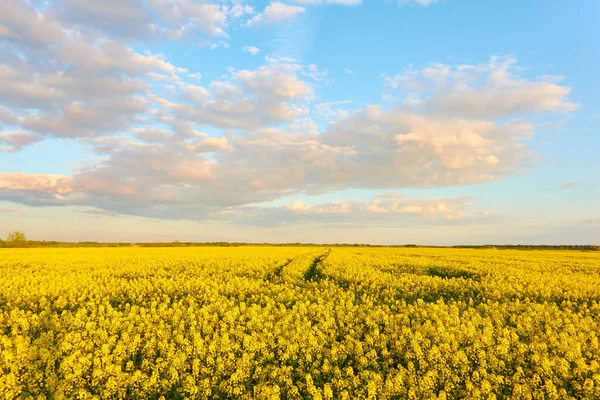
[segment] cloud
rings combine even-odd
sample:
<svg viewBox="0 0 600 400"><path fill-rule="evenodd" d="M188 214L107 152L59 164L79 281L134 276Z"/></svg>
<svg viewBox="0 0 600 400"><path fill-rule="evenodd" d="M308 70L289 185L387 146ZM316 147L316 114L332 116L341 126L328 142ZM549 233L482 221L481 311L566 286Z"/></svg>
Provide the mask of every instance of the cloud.
<svg viewBox="0 0 600 400"><path fill-rule="evenodd" d="M271 226L298 223L325 222L329 224L356 225L367 226L372 224L383 225L394 225L400 222L409 223L429 223L433 224L448 223L465 224L484 221L490 217L472 210L469 198L413 198L395 193L389 193L375 197L368 202L348 201L339 201L317 204L309 204L299 200L277 206L248 206L241 208L230 208L211 213L209 217L221 220L228 220L237 224L241 224Z"/></svg>
<svg viewBox="0 0 600 400"><path fill-rule="evenodd" d="M362 0L294 0L295 3L306 5L318 5L323 4L332 5L353 6L362 4Z"/></svg>
<svg viewBox="0 0 600 400"><path fill-rule="evenodd" d="M116 70L127 73L136 74L141 74L147 72L161 70L171 73L180 72L185 72L185 70L177 67L155 55L143 55L136 52L132 49L117 42L110 41L106 41L99 45L95 45L85 42L74 42L65 43L60 49L60 61L69 64L75 64L82 68L99 72L103 70ZM85 57L81 56L85 53Z"/></svg>
<svg viewBox="0 0 600 400"><path fill-rule="evenodd" d="M137 13L140 3L129 1L114 3L92 1L86 9L81 0L62 0L37 8L9 0L0 14L3 29L0 80L1 150L14 152L50 137L66 140L93 151L96 157L75 166L71 175L0 173L0 198L33 205L76 205L100 208L112 212L163 218L207 219L212 214L295 195L315 195L355 188L383 190L482 183L522 172L536 161L528 139L535 135L537 118L572 112L578 105L568 100L570 88L555 79L519 76L515 59L493 57L487 62L469 65L432 64L422 69L409 69L385 79L387 90L403 100L388 107L376 104L348 109L348 101L318 100L327 74L316 65L285 57L266 57L264 65L245 69L232 68L214 80L198 82L198 72L181 68L159 53L138 51L139 38L185 37L191 29L224 39L229 24L252 15L253 10L236 2L213 5L185 0L151 0ZM346 202L316 205L297 203L271 210L269 216L253 211L258 219L281 215L358 215L376 218L393 215L458 218L463 209L460 202L381 197L363 205ZM250 20L250 25L283 22L304 12L303 7L274 2ZM326 125L318 125L312 118L326 117Z"/></svg>
<svg viewBox="0 0 600 400"><path fill-rule="evenodd" d="M350 113L347 109L343 109L338 107L353 103L349 99L344 101L327 102L316 104L315 109L318 114L331 119L348 117Z"/></svg>
<svg viewBox="0 0 600 400"><path fill-rule="evenodd" d="M317 205L309 205L301 201L297 201L287 204L281 205L281 207L287 210L294 212L300 212L322 214L324 213L329 214L337 214L339 213L344 214L352 212L352 203L345 201L340 201Z"/></svg>
<svg viewBox="0 0 600 400"><path fill-rule="evenodd" d="M58 0L52 4L62 19L63 23L91 27L120 36L135 37L145 37L153 33L157 28L153 23L153 19L150 10L140 1L132 0Z"/></svg>
<svg viewBox="0 0 600 400"><path fill-rule="evenodd" d="M27 132L20 131L16 132L0 132L0 152L16 152L20 151L23 147L37 143L43 140L43 136Z"/></svg>
<svg viewBox="0 0 600 400"><path fill-rule="evenodd" d="M397 0L397 4L401 6L406 5L415 5L428 6L436 3L440 0Z"/></svg>
<svg viewBox="0 0 600 400"><path fill-rule="evenodd" d="M17 0L3 0L0 4L0 24L2 27L2 39L17 44L28 47L46 46L61 40L64 36L65 32L59 24L38 11L25 2Z"/></svg>
<svg viewBox="0 0 600 400"><path fill-rule="evenodd" d="M279 24L293 19L305 11L304 7L289 5L276 1L268 5L263 12L256 15L247 22L247 26L260 25Z"/></svg>
<svg viewBox="0 0 600 400"><path fill-rule="evenodd" d="M245 214L245 210L231 209L226 209L217 212L213 212L209 214L210 217L217 218L223 218L225 219L233 217L237 217L241 216Z"/></svg>
<svg viewBox="0 0 600 400"><path fill-rule="evenodd" d="M239 20L253 13L252 7L235 1L224 1L223 4L200 2L189 0L58 0L35 8L24 2L13 0L6 0L0 6L0 33L12 41L31 46L42 46L54 43L70 33L81 31L87 35L99 33L114 38L129 40L185 39L200 34L212 37L227 37L227 29Z"/></svg>
<svg viewBox="0 0 600 400"><path fill-rule="evenodd" d="M271 63L254 70L245 70L233 71L228 77L212 82L208 88L192 85L179 85L184 98L182 102L165 102L159 99L157 101L162 102L164 111L175 118L205 126L210 125L222 128L253 130L273 124L293 122L309 111L302 105L313 95L313 88L310 83L302 79L300 73L305 69L301 64Z"/></svg>
<svg viewBox="0 0 600 400"><path fill-rule="evenodd" d="M510 57L492 57L488 63L476 65L463 65L451 66L437 63L420 70L409 70L399 74L385 78L385 84L392 89L403 89L406 94L405 102L421 112L439 116L462 118L476 118L495 119L518 116L530 113L542 113L547 112L568 113L577 109L578 105L566 99L570 92L570 88L548 81L539 81L522 78L511 72L517 60Z"/></svg>
<svg viewBox="0 0 600 400"><path fill-rule="evenodd" d="M384 110L379 106L371 106L332 124L321 138L330 145L339 147L350 146L356 151L355 155L346 159L342 170L338 169L344 178L353 181L353 186L370 187L425 187L475 183L496 179L519 170L530 157L530 150L514 139L509 130L502 125L487 121L434 118L399 109Z"/></svg>
<svg viewBox="0 0 600 400"><path fill-rule="evenodd" d="M37 41L25 44L21 41L9 40L3 47L3 62L0 67L0 99L4 106L0 113L0 117L18 130L29 131L29 140L35 135L75 138L80 137L95 137L99 135L110 135L130 129L140 116L148 110L147 92L150 87L144 80L146 73L166 72L173 78L179 73L187 73L185 69L179 68L150 53L140 54L121 42L103 37L99 40L92 35L84 35L78 31L61 28L60 24L40 11L15 3L9 2L3 5L18 14L25 10L41 24L56 27L62 35L54 35L52 42ZM30 32L19 36L32 38L38 28L22 23L19 28ZM23 53L25 45L36 47ZM13 151L18 148L13 146L4 149Z"/></svg>
<svg viewBox="0 0 600 400"><path fill-rule="evenodd" d="M147 110L148 105L144 98L132 96L127 98L103 101L99 100L86 103L75 102L64 106L61 110L26 116L21 119L21 126L27 129L54 136L75 138L80 137L91 137L106 134L110 134L124 130L131 126L137 115Z"/></svg>
<svg viewBox="0 0 600 400"><path fill-rule="evenodd" d="M198 2L187 0L149 0L145 1L133 0L60 0L52 4L52 9L59 17L63 24L78 27L91 28L108 34L115 37L122 37L130 39L167 37L175 39L180 39L191 35L195 30L210 36L226 36L226 29L231 21L251 12L251 8L238 5L230 6Z"/></svg>
<svg viewBox="0 0 600 400"><path fill-rule="evenodd" d="M174 33L178 36L184 36L189 32L189 27L196 28L205 33L214 36L226 36L225 28L231 18L239 18L240 15L251 12L251 8L244 7L238 8L235 7L229 8L223 5L198 2L187 0L177 0L173 1L163 0L149 0L148 3L152 5L160 17L168 23L171 28L180 28Z"/></svg>
<svg viewBox="0 0 600 400"><path fill-rule="evenodd" d="M344 70L344 74L345 73L348 75L352 75L353 73L353 71L351 69L347 68L345 68Z"/></svg>
<svg viewBox="0 0 600 400"><path fill-rule="evenodd" d="M252 55L257 55L260 51L260 49L254 46L246 46L242 49L246 52Z"/></svg>
<svg viewBox="0 0 600 400"><path fill-rule="evenodd" d="M41 192L55 194L59 195L71 193L73 189L71 179L63 175L49 174L39 174L35 175L24 173L0 173L0 192L3 190L24 191Z"/></svg>
<svg viewBox="0 0 600 400"><path fill-rule="evenodd" d="M530 112L557 112L568 113L577 109L577 105L563 100L570 92L569 88L550 83L536 82L523 82L519 84L495 88L485 87L444 94L424 102L422 106L430 112L439 115L445 115L460 116L468 118L501 118L512 115L517 115Z"/></svg>
<svg viewBox="0 0 600 400"><path fill-rule="evenodd" d="M205 218L221 207L237 207L299 193L316 194L351 188L392 189L470 184L499 179L522 170L532 161L532 151L520 139L533 135L533 124L521 117L502 122L483 118L471 119L432 114L429 110L402 103L389 109L374 105L348 113L335 108L348 102L318 103L314 108L318 112L338 119L319 133L302 104L311 101L315 89L310 72L316 69L289 59L267 59L268 63L254 70L234 70L205 87L178 81L173 101L152 95L148 98L156 112L155 116L164 128L149 126L133 129L134 140L100 139L101 123L89 137L96 149L108 155L102 162L77 170L72 178L73 194L63 197L62 203L102 207L124 213L167 218ZM445 203L407 203L402 200L379 199L362 208L372 214L412 214L459 216L454 207L445 208ZM224 136L214 137L201 132L203 126L221 129ZM426 82L436 86L442 74L428 71ZM347 210L346 205L328 205L330 210ZM324 212L328 207L312 207L305 212ZM293 204L288 209L302 210L307 205ZM432 92L429 97L446 94ZM71 116L65 121L78 121Z"/></svg>
<svg viewBox="0 0 600 400"><path fill-rule="evenodd" d="M448 219L455 219L463 217L464 213L463 209L470 200L469 198L446 199L435 198L433 199L414 199L407 197L403 197L393 194L394 195L381 196L371 201L366 207L367 212L382 214L403 214L424 216L437 217Z"/></svg>
<svg viewBox="0 0 600 400"><path fill-rule="evenodd" d="M120 215L118 213L113 211L96 208L91 208L93 209L88 209L80 210L79 212L83 214L87 214L101 217L110 216L115 217Z"/></svg>

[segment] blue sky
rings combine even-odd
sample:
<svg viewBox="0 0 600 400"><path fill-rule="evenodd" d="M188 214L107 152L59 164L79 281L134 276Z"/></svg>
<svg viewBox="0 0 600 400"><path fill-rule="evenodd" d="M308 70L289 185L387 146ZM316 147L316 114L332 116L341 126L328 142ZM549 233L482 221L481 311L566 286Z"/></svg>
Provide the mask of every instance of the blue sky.
<svg viewBox="0 0 600 400"><path fill-rule="evenodd" d="M600 215L596 200L600 194L598 70L600 66L599 2L411 0L401 1L320 0L250 1L139 0L115 1L62 0L46 2L7 0L0 11L0 237L18 228L33 238L69 240L166 240L315 241L380 243L600 243Z"/></svg>

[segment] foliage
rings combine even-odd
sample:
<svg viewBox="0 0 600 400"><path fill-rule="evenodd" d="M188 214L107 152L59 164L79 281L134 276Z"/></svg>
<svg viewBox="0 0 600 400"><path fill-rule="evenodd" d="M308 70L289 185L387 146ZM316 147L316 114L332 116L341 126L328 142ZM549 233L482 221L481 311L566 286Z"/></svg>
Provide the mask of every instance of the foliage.
<svg viewBox="0 0 600 400"><path fill-rule="evenodd" d="M326 247L357 247L380 248L447 248L447 246L437 246L412 244L398 245L356 244L335 243L331 244L297 243L281 243L277 244L269 243L216 242L181 242L177 240L170 242L147 242L139 243L117 242L92 242L88 241L82 242L37 241L32 241L27 241L28 247L64 248L83 247L238 247L242 246L273 247L305 247L309 246ZM491 249L505 250L508 249L531 250L566 250L589 251L600 251L600 245L457 245L452 248ZM0 246L2 242L0 239Z"/></svg>
<svg viewBox="0 0 600 400"><path fill-rule="evenodd" d="M0 250L0 392L7 398L179 398L348 399L361 398L396 399L447 398L589 399L600 398L600 254L593 252L537 251L401 248L230 247L142 248L113 248Z"/></svg>
<svg viewBox="0 0 600 400"><path fill-rule="evenodd" d="M24 233L19 231L13 231L8 234L6 241L0 241L0 245L4 247L24 247L27 245L27 241L26 237Z"/></svg>
<svg viewBox="0 0 600 400"><path fill-rule="evenodd" d="M24 233L19 231L14 231L10 233L9 233L7 237L7 241L11 242L20 243L26 242L26 238Z"/></svg>

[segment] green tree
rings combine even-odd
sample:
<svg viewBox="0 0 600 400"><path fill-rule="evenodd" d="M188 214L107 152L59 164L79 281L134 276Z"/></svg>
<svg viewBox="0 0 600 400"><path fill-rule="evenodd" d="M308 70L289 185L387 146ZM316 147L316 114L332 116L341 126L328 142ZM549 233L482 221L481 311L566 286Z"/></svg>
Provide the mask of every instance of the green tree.
<svg viewBox="0 0 600 400"><path fill-rule="evenodd" d="M19 231L15 231L10 233L9 233L7 238L7 242L12 245L25 245L27 241L24 233Z"/></svg>

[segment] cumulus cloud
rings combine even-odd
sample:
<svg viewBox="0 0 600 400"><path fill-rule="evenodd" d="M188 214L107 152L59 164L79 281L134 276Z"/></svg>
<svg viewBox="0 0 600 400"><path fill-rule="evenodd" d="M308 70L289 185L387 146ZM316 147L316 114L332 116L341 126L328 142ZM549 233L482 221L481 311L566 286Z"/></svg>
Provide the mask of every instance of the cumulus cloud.
<svg viewBox="0 0 600 400"><path fill-rule="evenodd" d="M288 204L281 205L280 207L293 212L303 213L324 214L401 214L422 216L437 217L448 219L454 219L464 217L464 211L470 200L467 198L443 199L439 198L427 199L416 199L396 194L385 194L377 197L366 203L351 201L343 201L314 205L309 205L302 201L295 201Z"/></svg>
<svg viewBox="0 0 600 400"><path fill-rule="evenodd" d="M37 143L43 140L42 136L28 132L20 131L15 132L0 132L0 152L16 152L20 151L24 147L33 144Z"/></svg>
<svg viewBox="0 0 600 400"><path fill-rule="evenodd" d="M367 202L349 201L339 201L316 204L309 204L300 200L275 206L262 207L254 206L248 206L241 208L230 208L209 214L210 218L230 221L237 224L260 225L270 226L304 222L326 222L330 224L354 224L363 226L371 224L388 224L392 225L401 223L451 223L466 224L476 222L482 222L491 217L471 209L470 198L413 198L395 193L389 193L378 196Z"/></svg>
<svg viewBox="0 0 600 400"><path fill-rule="evenodd" d="M147 109L147 104L144 98L138 97L131 97L124 99L109 101L95 101L88 103L81 103L77 102L65 105L63 109L57 111L47 112L36 115L29 115L21 119L21 127L49 135L72 138L83 137L91 137L106 134L111 134L128 128L134 120L135 116Z"/></svg>
<svg viewBox="0 0 600 400"><path fill-rule="evenodd" d="M210 37L227 37L227 30L233 25L253 14L253 8L236 0L219 2L206 2L189 0L59 0L42 5L37 2L33 3L36 7L19 0L6 0L0 6L0 35L6 37L10 40L29 46L41 46L54 43L65 36L79 31L87 35L99 34L126 40L185 39L201 34Z"/></svg>
<svg viewBox="0 0 600 400"><path fill-rule="evenodd" d="M103 70L118 70L126 73L137 74L158 70L162 70L170 73L181 72L185 72L185 69L177 68L172 64L163 60L159 57L154 55L143 55L120 43L111 41L106 41L98 45L91 44L87 42L70 42L65 44L61 47L59 56L61 61L67 64L74 64L82 68L99 72ZM81 56L85 53L85 57Z"/></svg>
<svg viewBox="0 0 600 400"><path fill-rule="evenodd" d="M141 215L169 217L188 216L205 217L220 207L238 207L297 193L316 194L350 188L383 188L431 187L477 183L501 178L524 169L532 159L531 149L520 140L534 134L532 123L515 111L502 111L507 121L497 121L486 114L476 118L454 117L447 113L436 114L425 108L403 103L390 108L373 105L349 114L337 108L347 102L317 103L316 112L338 119L320 133L310 118L308 104L314 95L314 80L309 73L313 68L289 59L269 59L267 64L254 70L231 70L229 74L204 86L179 81L173 100L151 95L149 99L156 111L152 114L164 128L149 126L131 129L135 140L101 138L102 132L126 128L125 122L114 128L98 123L95 135L90 128L86 136L97 150L110 155L101 162L76 171L72 179L73 197L64 202L95 206L102 200L103 208ZM442 215L446 218L461 216L456 208L443 202L418 203L401 200L378 199L359 209L372 214ZM424 82L445 90L437 92L424 87L423 92L431 101L454 90L445 86L440 76L451 75L452 67L448 74L431 71L419 75ZM316 213L335 210L342 213L353 207L344 203L318 207L298 203L285 206L286 210ZM68 132L67 124L85 128L85 118L64 115L65 126L54 130ZM202 132L202 127L220 128L223 136L210 136ZM484 81L497 70L489 67L482 72ZM511 77L520 84L526 84L526 78ZM106 119L115 122L122 121L108 113ZM43 128L30 123L28 127L39 130ZM466 87L477 84L470 80Z"/></svg>
<svg viewBox="0 0 600 400"><path fill-rule="evenodd" d="M226 36L226 30L230 22L252 12L251 7L238 4L227 5L206 3L187 0L148 0L144 1L134 0L60 0L52 3L52 10L56 13L63 24L90 29L95 29L116 37L149 39L148 38L168 37L176 39L185 38L195 31L211 36Z"/></svg>
<svg viewBox="0 0 600 400"><path fill-rule="evenodd" d="M58 195L72 193L72 183L70 178L62 175L50 174L38 174L16 173L0 173L0 190L25 191L49 193Z"/></svg>
<svg viewBox="0 0 600 400"><path fill-rule="evenodd" d="M147 93L150 87L144 78L147 73L166 72L172 77L187 70L176 67L159 56L150 53L140 54L122 42L93 34L85 34L78 30L64 28L59 20L53 19L49 10L45 13L26 4L9 1L1 6L6 8L4 15L24 15L11 21L10 31L19 32L15 26L27 33L19 34L19 41L10 35L0 44L3 50L0 68L0 100L4 106L0 113L0 118L18 130L24 130L37 135L74 138L110 135L130 129L148 108ZM38 29L50 29L61 34L43 33L50 41L37 40ZM66 1L61 7L79 3ZM36 25L26 24L29 19L36 21ZM15 149L22 146L11 146L4 149Z"/></svg>
<svg viewBox="0 0 600 400"><path fill-rule="evenodd" d="M295 2L296 3L306 5L314 5L323 4L336 5L351 6L358 5L362 4L362 0L294 0Z"/></svg>
<svg viewBox="0 0 600 400"><path fill-rule="evenodd" d="M260 51L261 50L257 47L253 46L246 46L242 49L246 52L252 55L257 55Z"/></svg>
<svg viewBox="0 0 600 400"><path fill-rule="evenodd" d="M185 84L179 86L182 96L179 102L164 101L164 99L157 99L163 106L164 112L178 119L195 123L204 126L210 125L225 129L229 128L251 130L275 124L292 122L308 112L305 105L314 92L310 83L302 79L300 74L305 69L301 64L271 63L254 70L244 70L234 71L228 76L213 82L207 87Z"/></svg>
<svg viewBox="0 0 600 400"><path fill-rule="evenodd" d="M44 46L52 44L60 40L64 37L65 33L64 29L58 23L37 10L27 3L19 0L3 0L0 4L0 23L2 33L0 40L6 40L27 47Z"/></svg>
<svg viewBox="0 0 600 400"><path fill-rule="evenodd" d="M268 5L262 13L257 14L247 22L247 26L258 25L280 24L294 18L306 11L304 7L290 5L276 1Z"/></svg>
<svg viewBox="0 0 600 400"><path fill-rule="evenodd" d="M224 219L241 216L245 214L245 210L233 209L227 209L216 212L213 212L209 214L210 217L220 219Z"/></svg>
<svg viewBox="0 0 600 400"><path fill-rule="evenodd" d="M53 3L63 22L92 27L118 35L137 37L145 37L157 28L153 24L152 17L149 9L144 7L142 1L132 0L60 0Z"/></svg>
<svg viewBox="0 0 600 400"><path fill-rule="evenodd" d="M64 139L93 150L98 157L74 168L71 176L0 173L0 198L36 205L77 205L97 207L113 212L168 218L243 217L238 208L291 195L328 193L349 188L394 189L473 184L501 178L522 171L535 160L526 140L535 135L535 118L571 112L578 106L568 99L570 89L556 78L519 76L515 59L495 57L484 63L468 65L435 64L386 77L387 90L403 100L387 108L377 104L349 109L348 101L319 101L319 91L328 74L316 65L285 57L266 57L264 65L246 69L233 69L211 81L199 83L200 74L177 66L162 54L138 51L129 38L184 37L189 30L199 30L204 35L224 37L232 21L247 19L255 10L236 1L214 5L186 0L163 0L111 2L63 0L35 8L31 4L7 0L0 5L0 103L0 152L14 152L50 137ZM380 197L365 205L346 202L316 205L295 202L269 211L289 215L417 215L448 219L460 217L463 203L436 199L427 202L414 199ZM250 20L249 25L283 22L304 12L304 7L274 2ZM319 127L312 118L327 119L327 124Z"/></svg>
<svg viewBox="0 0 600 400"><path fill-rule="evenodd" d="M413 5L428 6L432 4L436 3L440 0L397 0L397 4L401 6L406 5Z"/></svg>
<svg viewBox="0 0 600 400"><path fill-rule="evenodd" d="M403 89L406 94L406 103L411 105L418 111L443 117L497 119L532 113L554 112L567 113L574 111L579 106L567 100L571 89L551 81L525 79L514 74L511 69L516 65L516 59L509 57L492 57L488 63L476 65L461 65L451 66L438 63L419 70L412 69L396 75L384 78L386 85L394 89Z"/></svg>
<svg viewBox="0 0 600 400"><path fill-rule="evenodd" d="M317 113L325 117L333 119L336 118L343 118L349 116L350 112L346 109L340 107L342 107L352 103L352 100L346 100L342 101L327 102L316 104L315 109Z"/></svg>
<svg viewBox="0 0 600 400"><path fill-rule="evenodd" d="M438 217L448 219L456 219L464 216L464 209L466 205L470 200L466 198L448 199L442 199L438 198L430 199L414 199L406 197L400 197L396 195L387 195L373 200L365 207L368 212L383 214L402 214L423 216Z"/></svg>
<svg viewBox="0 0 600 400"><path fill-rule="evenodd" d="M333 202L324 204L316 205L309 205L302 201L297 201L287 204L281 205L281 207L287 210L294 212L301 212L321 214L326 213L328 214L333 213L333 214L340 213L344 214L352 212L352 206L350 202L345 201Z"/></svg>

